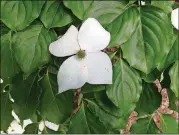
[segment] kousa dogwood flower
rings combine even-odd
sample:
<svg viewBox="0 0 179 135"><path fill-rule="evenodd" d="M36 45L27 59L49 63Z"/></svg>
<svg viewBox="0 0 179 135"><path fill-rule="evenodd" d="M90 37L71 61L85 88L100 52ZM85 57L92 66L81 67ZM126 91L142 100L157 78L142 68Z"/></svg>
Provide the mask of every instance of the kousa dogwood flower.
<svg viewBox="0 0 179 135"><path fill-rule="evenodd" d="M174 27L179 30L179 17L178 19L179 13L179 8L177 8L173 10L171 16L171 20Z"/></svg>
<svg viewBox="0 0 179 135"><path fill-rule="evenodd" d="M81 88L86 82L92 84L112 84L112 65L110 59L107 54L106 54L100 50L102 50L109 44L110 40L110 33L104 29L96 19L92 18L88 18L82 25L79 30L74 26L72 25L63 36L54 42L51 43L49 47L50 52L55 56L59 57L70 56L68 59L63 62L58 72L57 78L58 80L59 93L63 92L70 89L74 89Z"/></svg>

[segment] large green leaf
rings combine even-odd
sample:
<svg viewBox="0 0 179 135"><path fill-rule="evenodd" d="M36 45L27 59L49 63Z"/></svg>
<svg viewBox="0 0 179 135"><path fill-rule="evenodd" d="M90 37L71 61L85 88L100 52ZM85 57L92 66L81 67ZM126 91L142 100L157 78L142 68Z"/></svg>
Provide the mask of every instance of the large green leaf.
<svg viewBox="0 0 179 135"><path fill-rule="evenodd" d="M129 40L133 34L137 26L137 24L139 21L139 12L137 8L135 7L131 7L127 9L114 20L106 27L109 32L110 32L111 36L111 40L109 46L110 47L117 46L122 44Z"/></svg>
<svg viewBox="0 0 179 135"><path fill-rule="evenodd" d="M138 102L135 110L137 111L140 116L147 114L151 114L155 112L160 106L162 99L161 95L158 91L157 87L153 84L148 83L144 82L143 83L143 88L140 98Z"/></svg>
<svg viewBox="0 0 179 135"><path fill-rule="evenodd" d="M138 25L136 30L132 37L126 43L121 46L123 53L124 58L128 61L131 66L147 74L149 73L159 65L161 61L169 52L172 46L172 36L173 34L171 22L167 15L160 9L156 7L147 5L149 6L143 6L139 9L140 13L140 14L137 15L141 17L136 21L138 21Z"/></svg>
<svg viewBox="0 0 179 135"><path fill-rule="evenodd" d="M9 98L9 92L5 92L1 93L1 124L0 131L6 131L10 125L10 124L13 120L14 119L11 113L12 113L12 103Z"/></svg>
<svg viewBox="0 0 179 135"><path fill-rule="evenodd" d="M68 130L68 133L73 134L91 134L89 133L93 134L96 133L94 134L100 133L98 134L103 133L109 133L105 126L104 125L94 113L90 111L84 103L82 103L80 108L73 118L71 120L71 124Z"/></svg>
<svg viewBox="0 0 179 135"><path fill-rule="evenodd" d="M179 79L177 78L179 78L179 74L178 67L179 61L176 61L175 63L170 70L169 73L171 80L171 82L170 87L173 92L174 92L176 97L178 97L179 85L178 87L179 83Z"/></svg>
<svg viewBox="0 0 179 135"><path fill-rule="evenodd" d="M32 0L26 1L18 0L20 1L14 1L5 0L1 1L1 18L2 22L6 24L9 28L15 31L22 30L29 25L32 21L38 17L41 11L41 9L45 1L36 1Z"/></svg>
<svg viewBox="0 0 179 135"><path fill-rule="evenodd" d="M178 53L179 49L179 46L178 48L179 42L179 36L178 32L174 35L173 39L174 39L172 48L170 50L168 54L169 55L166 55L160 63L157 68L160 70L167 68L168 66L177 60L179 60L179 51Z"/></svg>
<svg viewBox="0 0 179 135"><path fill-rule="evenodd" d="M37 123L34 123L27 125L24 130L26 130L22 133L25 134L38 134L39 126L39 124Z"/></svg>
<svg viewBox="0 0 179 135"><path fill-rule="evenodd" d="M44 26L40 24L37 24L33 25L24 30L24 31L16 33L13 37L12 43L13 41L13 46L12 46L15 56L16 60L20 66L22 70L25 74L29 74L44 64L48 63L50 59L49 46L50 43L56 39L56 35L54 31L49 31L43 27Z"/></svg>
<svg viewBox="0 0 179 135"><path fill-rule="evenodd" d="M84 20L90 17L96 18L101 24L105 25L110 23L119 15L124 11L127 5L127 2L123 1L81 1L77 0L79 1L64 1L65 6L72 10L73 14L75 14L79 19Z"/></svg>
<svg viewBox="0 0 179 135"><path fill-rule="evenodd" d="M0 43L1 51L1 64L0 62L1 68L1 77L3 80L3 84L1 84L1 88L7 84L10 83L11 80L13 76L14 75L19 72L20 69L16 62L14 55L14 53L12 49L11 36L11 32L10 32L2 36L1 37L1 45Z"/></svg>
<svg viewBox="0 0 179 135"><path fill-rule="evenodd" d="M14 77L13 78L12 84L10 87L10 91L11 95L14 100L14 102L13 107L15 112L21 120L27 119L31 117L35 114L37 107L39 104L39 99L42 91L40 87L38 85L38 78L36 73L32 74L27 78L24 80L22 79L24 79L22 74L19 74Z"/></svg>
<svg viewBox="0 0 179 135"><path fill-rule="evenodd" d="M165 114L160 115L161 117L161 121L162 133L167 134L178 134L179 133L178 126L178 121L171 115Z"/></svg>
<svg viewBox="0 0 179 135"><path fill-rule="evenodd" d="M169 100L169 107L171 110L175 110L175 111L179 112L179 108L176 103L177 103L177 102L179 99L179 98L177 98L175 94L171 89L167 89L168 96Z"/></svg>
<svg viewBox="0 0 179 135"><path fill-rule="evenodd" d="M136 123L132 125L131 129L131 133L136 134L156 134L160 133L160 132L155 123L152 117L146 117L148 118L143 118L136 121Z"/></svg>
<svg viewBox="0 0 179 135"><path fill-rule="evenodd" d="M151 1L151 5L158 7L164 10L164 12L168 14L172 12L172 7L174 3L174 1L166 0L166 1L152 0Z"/></svg>
<svg viewBox="0 0 179 135"><path fill-rule="evenodd" d="M72 19L70 15L66 12L64 7L62 1L61 2L59 1L47 1L44 8L43 8L42 12L40 16L41 21L42 21L46 28L61 27L66 25L72 22Z"/></svg>
<svg viewBox="0 0 179 135"><path fill-rule="evenodd" d="M119 108L120 108L123 115L127 115L133 111L139 99L141 91L142 91L142 81L138 73L133 68L129 67L129 65L123 60L121 59L117 61L117 62L113 69L113 84L107 86L107 95L112 102Z"/></svg>
<svg viewBox="0 0 179 135"><path fill-rule="evenodd" d="M74 94L73 91L67 91L60 94L57 94L57 84L56 75L54 75L47 73L40 81L40 86L43 90L40 100L39 110L40 114L44 119L57 124L61 124L61 123L65 122L66 119L70 117L73 111L73 98Z"/></svg>

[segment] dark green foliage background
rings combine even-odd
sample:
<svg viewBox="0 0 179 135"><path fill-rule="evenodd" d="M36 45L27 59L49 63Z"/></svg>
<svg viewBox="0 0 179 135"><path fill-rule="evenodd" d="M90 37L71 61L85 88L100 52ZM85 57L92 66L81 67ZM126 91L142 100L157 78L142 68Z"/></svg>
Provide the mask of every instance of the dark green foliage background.
<svg viewBox="0 0 179 135"><path fill-rule="evenodd" d="M140 116L148 114L149 117L139 120L132 126L131 133L177 133L177 122L172 116L161 114L163 131L159 131L152 118L153 115L161 103L161 96L153 82L157 79L161 79L163 88L167 88L169 95L170 104L169 109L177 110L175 103L178 99L178 63L179 65L178 49L179 31L172 26L170 18L172 9L179 7L174 1L154 1L147 0L145 5L140 5L140 1L129 1L125 0L117 1L56 1L7 1L3 0L1 3L1 77L4 81L1 85L1 130L6 132L10 124L14 119L11 113L13 109L20 119L22 121L26 119L33 119L33 123L25 127L25 133L38 133L38 126L41 121L49 121L60 125L58 132L45 127L42 133L56 134L61 133L93 134L102 133L106 134L113 133L120 133L120 130L125 128L130 112L137 111ZM95 85L85 84L81 89L80 97L78 103L79 105L77 113L73 113L76 108L74 102L74 89L60 94L57 93L57 73L60 66L66 58L57 58L51 55L48 50L49 44L57 39L57 37L63 35L72 23L78 28L86 18L93 17L97 19L103 26L107 30L111 33L111 40L108 48L121 46L114 52L108 53L113 63L113 85ZM116 56L120 58L116 62L115 58Z"/></svg>

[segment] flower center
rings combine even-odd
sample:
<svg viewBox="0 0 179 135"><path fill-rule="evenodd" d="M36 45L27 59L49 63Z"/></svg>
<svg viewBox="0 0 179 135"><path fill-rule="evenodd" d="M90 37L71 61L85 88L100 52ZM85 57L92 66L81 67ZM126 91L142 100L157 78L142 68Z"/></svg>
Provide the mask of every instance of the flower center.
<svg viewBox="0 0 179 135"><path fill-rule="evenodd" d="M77 54L78 58L82 59L85 58L86 54L84 50L79 50Z"/></svg>

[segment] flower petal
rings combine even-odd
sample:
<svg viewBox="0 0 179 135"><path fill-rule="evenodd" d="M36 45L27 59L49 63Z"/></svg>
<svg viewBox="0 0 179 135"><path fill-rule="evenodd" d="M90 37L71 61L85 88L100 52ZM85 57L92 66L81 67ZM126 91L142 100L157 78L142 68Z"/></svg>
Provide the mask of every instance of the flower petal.
<svg viewBox="0 0 179 135"><path fill-rule="evenodd" d="M178 19L179 13L179 8L177 8L173 10L171 16L171 20L174 27L179 30L179 17Z"/></svg>
<svg viewBox="0 0 179 135"><path fill-rule="evenodd" d="M103 49L109 44L110 38L110 33L106 31L96 19L92 18L88 18L82 25L79 31L78 40L80 46L82 50L85 50L89 52L95 52L99 51Z"/></svg>
<svg viewBox="0 0 179 135"><path fill-rule="evenodd" d="M88 78L87 82L91 84L112 84L112 64L109 57L108 56L108 55L100 51L100 52L91 53L87 53L86 59L87 63L88 71Z"/></svg>
<svg viewBox="0 0 179 135"><path fill-rule="evenodd" d="M58 57L62 57L72 55L77 53L80 49L80 48L78 44L77 39L78 31L76 27L72 25L62 37L55 41L51 43L49 49L50 53Z"/></svg>
<svg viewBox="0 0 179 135"><path fill-rule="evenodd" d="M57 78L58 78L59 93L63 93L61 92L71 89L75 89L79 88L83 86L87 80L87 67L84 60L81 60L75 55L71 57L64 61L59 70Z"/></svg>

